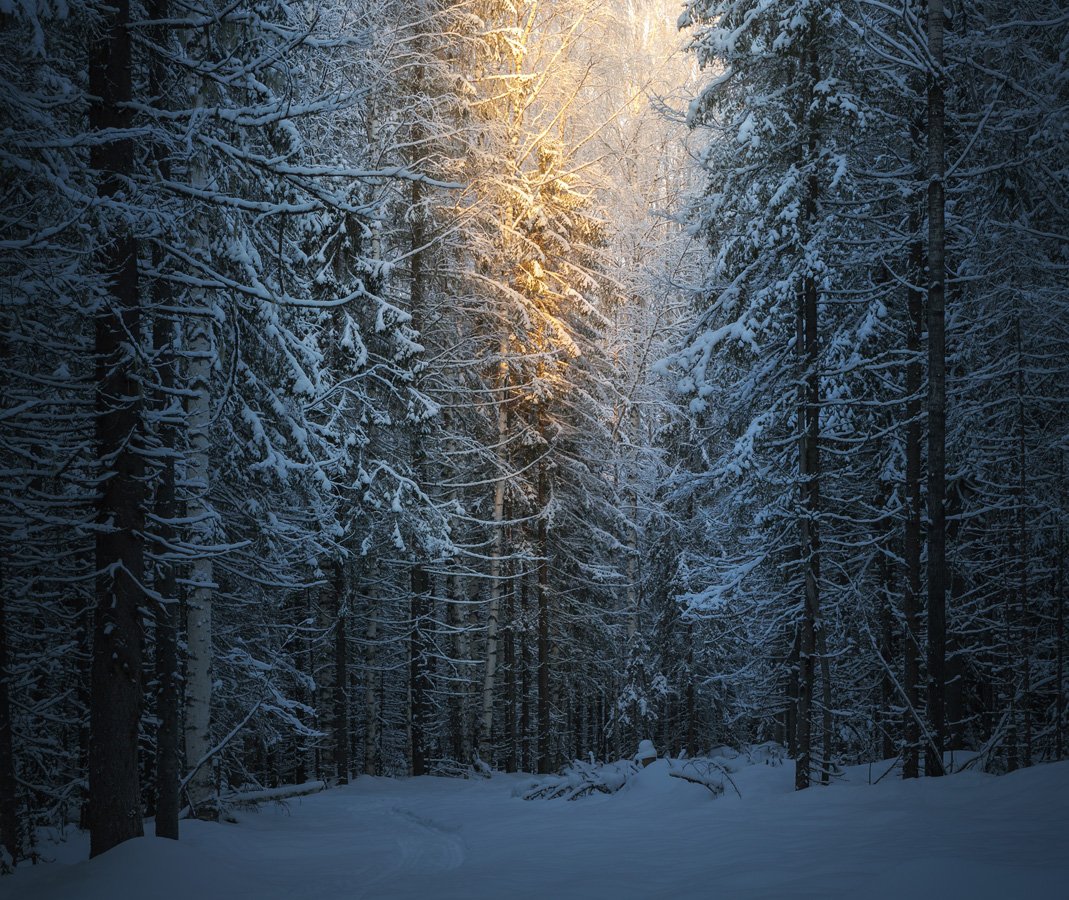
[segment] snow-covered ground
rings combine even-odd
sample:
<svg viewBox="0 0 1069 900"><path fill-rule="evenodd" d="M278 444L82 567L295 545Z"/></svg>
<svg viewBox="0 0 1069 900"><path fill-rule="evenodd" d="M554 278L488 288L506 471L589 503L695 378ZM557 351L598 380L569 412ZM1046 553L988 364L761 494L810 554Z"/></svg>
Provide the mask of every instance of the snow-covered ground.
<svg viewBox="0 0 1069 900"><path fill-rule="evenodd" d="M135 896L147 900L405 898L786 898L895 898L957 900L1069 897L1069 762L1040 766L999 778L966 772L946 778L905 782L889 777L870 787L868 767L851 768L839 784L795 794L790 765L740 767L733 777L742 797L730 788L718 798L703 787L670 778L663 759L636 775L619 794L597 794L574 801L525 801L516 796L531 777L497 776L488 780L362 778L350 786L241 813L239 825L184 822L181 842L145 838L126 843L93 861L75 861L87 851L82 837L50 850L56 861L0 879L0 897L21 900L110 900ZM872 766L873 781L887 767Z"/></svg>

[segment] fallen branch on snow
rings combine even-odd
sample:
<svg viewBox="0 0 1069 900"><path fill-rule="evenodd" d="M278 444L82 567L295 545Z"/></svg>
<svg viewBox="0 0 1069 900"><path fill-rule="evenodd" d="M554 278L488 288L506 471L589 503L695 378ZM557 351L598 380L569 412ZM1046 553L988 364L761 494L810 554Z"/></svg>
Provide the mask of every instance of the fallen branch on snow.
<svg viewBox="0 0 1069 900"><path fill-rule="evenodd" d="M741 800L741 792L728 771L727 767L710 758L696 758L684 762L680 768L674 767L670 759L669 776L706 787L715 797L724 794L724 782L729 782Z"/></svg>
<svg viewBox="0 0 1069 900"><path fill-rule="evenodd" d="M265 802L277 801L314 794L326 790L327 784L323 781L312 781L301 784L283 785L274 788L270 788L226 794L221 797L224 806L251 806Z"/></svg>
<svg viewBox="0 0 1069 900"><path fill-rule="evenodd" d="M619 791L638 770L638 766L634 762L626 760L601 765L576 760L561 773L529 786L522 796L525 800L548 799L574 800L595 792L611 794Z"/></svg>

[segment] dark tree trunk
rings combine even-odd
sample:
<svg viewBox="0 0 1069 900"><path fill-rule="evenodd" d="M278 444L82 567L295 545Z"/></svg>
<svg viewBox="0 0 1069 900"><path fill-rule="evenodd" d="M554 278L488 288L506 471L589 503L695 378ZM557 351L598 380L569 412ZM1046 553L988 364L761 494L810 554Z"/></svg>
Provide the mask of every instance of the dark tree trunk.
<svg viewBox="0 0 1069 900"><path fill-rule="evenodd" d="M418 560L414 560L410 572L411 599L410 604L411 631L409 640L411 765L412 775L419 776L426 774L426 705L430 689L427 667L428 655L424 630L424 619L428 612L429 576ZM419 180L412 180L410 187L410 205L412 216L409 238L410 269L409 274L410 308L418 315L424 311L426 303L426 284L424 262L426 235L426 221L423 206L423 186ZM420 435L413 437L412 457L415 471L421 475L425 458ZM424 137L422 125L417 121L412 130L412 147L420 148ZM422 65L417 65L414 74L414 93L420 94L424 77ZM416 48L422 47L422 33L416 35Z"/></svg>
<svg viewBox="0 0 1069 900"><path fill-rule="evenodd" d="M448 701L449 729L451 740L451 755L455 761L462 762L468 758L465 721L466 706L465 702L468 686L466 681L455 690L450 692ZM453 658L457 660L468 660L466 635L462 632L465 626L456 575L448 575L446 583L446 606L447 624L452 635L451 642Z"/></svg>
<svg viewBox="0 0 1069 900"><path fill-rule="evenodd" d="M685 701L686 731L685 744L688 756L694 757L698 753L697 740L697 725L694 666L694 653L693 624L687 623L687 652L687 682L685 690Z"/></svg>
<svg viewBox="0 0 1069 900"><path fill-rule="evenodd" d="M928 553L928 710L933 746L927 746L925 773L930 776L943 775L942 753L945 741L946 576L945 474L946 373L945 368L945 243L943 45L943 0L928 0L928 48L933 68L929 78L928 97L928 339L929 361L928 406L928 498L929 520Z"/></svg>
<svg viewBox="0 0 1069 900"><path fill-rule="evenodd" d="M798 714L800 683L800 648L801 630L796 627L791 652L788 658L787 698L786 737L787 750L789 758L796 759L799 751L798 738Z"/></svg>
<svg viewBox="0 0 1069 900"><path fill-rule="evenodd" d="M1004 594L1003 609L1003 689L1005 696L1005 706L1008 725L1005 741L1007 756L1007 769L1012 772L1019 768L1019 736L1017 724L1017 688L1015 674L1016 648L1015 635L1015 605L1012 591L1006 590Z"/></svg>
<svg viewBox="0 0 1069 900"><path fill-rule="evenodd" d="M1055 592L1056 614L1056 709L1055 744L1056 760L1064 759L1064 739L1066 702L1064 684L1065 610L1065 557L1067 550L1063 522L1065 497L1064 492L1065 479L1064 462L1064 454L1059 450L1059 484L1061 488L1061 501L1058 508L1057 547L1057 562Z"/></svg>
<svg viewBox="0 0 1069 900"><path fill-rule="evenodd" d="M308 629L305 636L305 671L309 685L309 705L312 710L320 709L318 686L315 676L316 670L316 644L312 636L312 629ZM306 780L319 780L323 777L321 754L318 741L309 750L306 738L301 744L301 753L305 762L307 774ZM315 627L318 611L321 606L321 591L309 591L306 593L307 605L306 619ZM314 727L314 721L308 721L309 727Z"/></svg>
<svg viewBox="0 0 1069 900"><path fill-rule="evenodd" d="M820 491L820 398L818 291L815 274L806 271L798 295L796 349L800 373L798 413L799 442L798 453L798 477L800 506L798 514L800 560L803 583L803 604L799 647L798 752L796 759L795 785L798 790L809 787L812 762L812 722L816 656L821 657L822 689L822 780L826 780L831 752L831 731L830 676L820 612L820 543L819 539ZM811 20L798 74L806 80L802 108L799 112L806 144L798 150L803 163L815 167L818 148L818 123L812 101L819 74L814 31L817 25ZM806 229L816 220L820 181L814 167L807 176L802 227Z"/></svg>
<svg viewBox="0 0 1069 900"><path fill-rule="evenodd" d="M13 743L13 735L8 673L8 640L4 593L6 589L0 568L0 843L10 856L13 864L17 864L22 855L19 833L19 819L16 776Z"/></svg>
<svg viewBox="0 0 1069 900"><path fill-rule="evenodd" d="M369 586L365 599L365 604L367 619L365 635L364 672L364 749L363 772L369 775L378 775L380 770L379 738L379 719L382 706L381 695L376 686L376 669L378 662L378 606L376 590L373 586Z"/></svg>
<svg viewBox="0 0 1069 900"><path fill-rule="evenodd" d="M819 614L819 541L817 531L820 498L819 487L819 374L817 370L817 293L813 278L807 277L800 297L799 332L799 349L803 363L803 401L800 411L799 471L802 506L800 513L800 540L804 595L799 648L800 668L797 724L798 734L795 786L800 790L809 786L812 761L812 709L815 684L815 667L818 644L823 642L817 633ZM825 756L830 743L825 732Z"/></svg>
<svg viewBox="0 0 1069 900"><path fill-rule="evenodd" d="M880 714L879 721L882 733L881 754L884 759L894 757L895 753L891 718L889 711L895 703L895 691L891 667L894 661L892 596L894 596L893 567L885 554L881 559L880 567L883 590L883 600L880 610L880 653L883 664L881 680ZM884 533L891 534L890 521L885 519L883 523L886 527Z"/></svg>
<svg viewBox="0 0 1069 900"><path fill-rule="evenodd" d="M1061 517L1061 510L1059 510L1058 541L1058 556L1055 599L1056 605L1056 724L1055 732L1056 760L1064 759L1064 739L1066 702L1064 684L1065 611L1065 557L1067 549ZM1064 484L1064 465L1060 459L1061 478L1059 483Z"/></svg>
<svg viewBox="0 0 1069 900"><path fill-rule="evenodd" d="M538 523L538 570L537 593L538 614L537 735L538 751L537 770L541 775L551 772L550 729L550 683L549 674L550 662L548 572L548 543L545 511L547 502L547 479L544 462L539 464L537 487L537 504L541 513Z"/></svg>
<svg viewBox="0 0 1069 900"><path fill-rule="evenodd" d="M176 358L174 351L175 322L169 315L157 312L154 327L154 345L160 394L156 405L162 415L159 431L162 459L156 488L155 511L159 539L156 590L161 599L155 605L156 642L155 656L158 691L156 701L158 725L156 739L157 751L155 833L157 837L177 839L179 835L179 742L181 738L179 715L179 667L176 626L179 599L175 565L171 557L175 531L173 523L178 513L175 491L175 463L176 429L164 411L170 407L175 381ZM154 285L154 301L159 308L169 301L169 292L162 281Z"/></svg>
<svg viewBox="0 0 1069 900"><path fill-rule="evenodd" d="M411 604L410 608L411 630L409 645L410 659L410 714L412 775L417 776L426 774L426 705L430 689L427 665L427 648L424 628L428 610L429 578L425 569L417 564L411 568Z"/></svg>
<svg viewBox="0 0 1069 900"><path fill-rule="evenodd" d="M518 765L517 731L516 712L517 688L515 622L515 587L510 584L505 605L504 620L506 624L504 635L504 651L506 698L505 710L506 772L513 773L517 771Z"/></svg>
<svg viewBox="0 0 1069 900"><path fill-rule="evenodd" d="M827 785L830 781L830 777L834 763L834 738L832 698L833 694L829 655L827 645L826 633L822 621L816 630L817 650L820 661L822 696L821 700L822 728L822 750L821 783Z"/></svg>
<svg viewBox="0 0 1069 900"><path fill-rule="evenodd" d="M90 803L91 856L99 855L126 840L143 834L138 768L138 728L142 696L142 626L140 608L143 603L143 464L137 448L141 419L140 387L134 372L134 352L126 343L139 337L140 317L136 242L128 226L117 217L111 221L109 239L99 254L99 265L107 280L107 292L96 320L97 394L96 441L104 469L98 499L99 530L96 542L96 602L91 672L88 772ZM103 15L89 51L90 128L103 138L91 149L90 164L98 173L98 196L111 199L122 192L133 167L133 148L131 140L106 138L108 130L129 128L132 81L129 0L117 0Z"/></svg>
<svg viewBox="0 0 1069 900"><path fill-rule="evenodd" d="M530 772L532 767L530 740L531 715L530 710L530 670L531 662L530 655L529 583L525 574L520 581L520 601L523 626L523 637L521 641L520 716L520 739L522 752L521 765L523 771Z"/></svg>
<svg viewBox="0 0 1069 900"><path fill-rule="evenodd" d="M92 634L93 611L91 603L77 594L72 594L70 602L66 605L72 622L76 623L76 637L78 658L77 706L80 714L76 724L79 769L84 772L88 771L90 732L89 712L91 704ZM83 785L79 791L79 815L78 828L88 832L90 824L88 785ZM91 554L95 559L95 546Z"/></svg>
<svg viewBox="0 0 1069 900"><path fill-rule="evenodd" d="M1018 430L1017 441L1018 471L1016 524L1018 551L1018 583L1017 588L1019 636L1017 642L1017 650L1022 666L1022 695L1024 740L1023 745L1024 766L1032 766L1033 752L1033 731L1031 685L1032 633L1029 598L1029 575L1030 561L1028 521L1025 505L1027 501L1027 477L1028 455L1026 441L1027 422L1025 400L1025 378L1020 315L1019 310L1015 322L1015 337L1017 361L1016 381L1018 406Z"/></svg>
<svg viewBox="0 0 1069 900"><path fill-rule="evenodd" d="M341 559L334 561L333 585L335 605L334 666L334 754L335 774L339 784L348 784L350 771L350 728L348 682L348 653L347 630L348 608L346 593L345 568Z"/></svg>
<svg viewBox="0 0 1069 900"><path fill-rule="evenodd" d="M911 232L916 238L910 246L909 286L907 290L907 322L906 345L908 356L905 377L906 406L905 467L905 510L903 555L905 567L903 590L903 612L905 631L903 638L904 689L907 708L904 715L904 735L903 778L919 777L920 730L917 717L920 713L919 685L920 681L920 634L922 481L921 476L922 457L921 396L922 375L921 346L923 327L923 296L918 286L923 272L923 245L919 238L921 225L919 208L910 217ZM919 129L914 126L913 135L916 144L920 138Z"/></svg>
<svg viewBox="0 0 1069 900"><path fill-rule="evenodd" d="M180 408L174 393L177 377L175 343L177 323L167 308L174 303L170 284L158 277L151 288L154 311L153 346L158 390L155 405L159 418L158 435L161 459L156 477L154 508L158 539L155 589L160 598L155 604L155 665L157 685L156 786L155 835L162 838L178 839L180 802L179 790L180 770L179 744L181 737L179 706L179 664L177 642L177 622L179 595L173 545L176 535L175 520L179 513L175 477L177 430L172 407ZM161 55L154 50L149 73L149 89L152 97L161 97L166 76L166 64ZM149 16L158 21L166 20L169 11L168 0L153 0L148 6ZM165 147L155 147L155 161L163 177L169 177L169 164ZM162 47L168 41L168 27L159 26L152 37ZM153 265L158 269L164 264L164 251L158 247L152 247Z"/></svg>
<svg viewBox="0 0 1069 900"><path fill-rule="evenodd" d="M947 642L946 724L947 734L947 749L960 750L965 748L965 718L964 709L965 697L966 653L953 630L948 628ZM955 541L960 530L963 503L960 491L950 490L947 499L947 542ZM959 567L951 567L948 572L951 603L963 596L966 589Z"/></svg>

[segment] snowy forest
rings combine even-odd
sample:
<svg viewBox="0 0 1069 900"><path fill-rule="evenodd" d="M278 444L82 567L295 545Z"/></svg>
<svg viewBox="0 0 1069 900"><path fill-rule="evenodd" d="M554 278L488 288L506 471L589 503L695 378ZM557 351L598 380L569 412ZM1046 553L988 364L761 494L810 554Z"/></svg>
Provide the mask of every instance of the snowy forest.
<svg viewBox="0 0 1069 900"><path fill-rule="evenodd" d="M811 796L853 767L886 760L889 782L972 771L1000 775L1069 756L1065 622L1069 433L1069 11L1053 0L0 0L0 869L16 874L50 856L49 835L82 829L94 858L147 831L172 839L202 821L231 820L235 798L350 785L371 776L550 777L631 758L642 741L672 759L699 759L716 747L759 748Z"/></svg>

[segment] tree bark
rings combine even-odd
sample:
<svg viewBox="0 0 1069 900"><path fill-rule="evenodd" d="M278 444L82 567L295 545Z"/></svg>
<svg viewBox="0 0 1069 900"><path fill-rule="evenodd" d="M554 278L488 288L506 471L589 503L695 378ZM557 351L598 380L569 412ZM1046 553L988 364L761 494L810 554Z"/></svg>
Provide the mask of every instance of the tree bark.
<svg viewBox="0 0 1069 900"><path fill-rule="evenodd" d="M531 667L530 648L529 581L525 573L520 580L520 595L521 617L523 625L523 637L521 641L520 660L521 671L520 686L520 716L519 735L522 752L520 765L523 771L530 772L532 767L530 740L530 671Z"/></svg>
<svg viewBox="0 0 1069 900"><path fill-rule="evenodd" d="M953 630L948 628L946 650L946 693L945 697L946 737L945 750L965 749L964 720L966 653ZM963 504L960 492L952 489L948 491L946 508L947 522L947 540L949 544L955 541L960 530ZM966 586L959 568L948 565L949 597L951 605L966 592Z"/></svg>
<svg viewBox="0 0 1069 900"><path fill-rule="evenodd" d="M814 695L816 655L820 657L822 678L822 739L823 747L822 780L826 780L831 744L830 674L820 613L820 560L819 519L821 506L819 327L818 288L815 275L804 267L797 296L796 349L799 364L798 419L799 550L803 584L803 603L799 641L799 682L797 712L797 745L795 785L798 790L809 787L812 762L812 708ZM810 226L816 221L820 188L816 164L819 140L817 115L812 101L820 77L815 39L816 22L811 20L799 67L805 85L799 117L803 141L798 150L801 164L809 167L801 222L803 239L808 241ZM806 252L799 261L800 266L807 267Z"/></svg>
<svg viewBox="0 0 1069 900"><path fill-rule="evenodd" d="M376 668L378 656L377 646L378 636L378 605L374 587L369 589L367 611L364 693L365 726L364 733L364 773L368 775L379 775L378 742L379 708L375 683Z"/></svg>
<svg viewBox="0 0 1069 900"><path fill-rule="evenodd" d="M688 756L692 757L697 754L697 728L696 699L694 665L694 625L688 622L686 626L686 661L687 683L685 691L685 714L686 718L685 745ZM789 697L788 709L790 709L792 702Z"/></svg>
<svg viewBox="0 0 1069 900"><path fill-rule="evenodd" d="M463 603L463 583L458 576L451 574L447 580L447 592L449 599L447 607L448 624L453 633L454 656L464 668L465 673L470 659L470 633ZM471 748L469 735L468 714L468 697L470 690L470 683L466 678L456 691L452 692L449 699L450 728L453 740L453 756L458 763L470 760Z"/></svg>
<svg viewBox="0 0 1069 900"><path fill-rule="evenodd" d="M339 784L348 784L351 769L349 752L350 744L350 731L348 681L348 644L347 635L348 605L346 593L345 566L341 558L334 560L333 585L335 604L334 666L334 753L335 775Z"/></svg>
<svg viewBox="0 0 1069 900"><path fill-rule="evenodd" d="M127 343L138 338L141 326L137 242L127 223L117 216L110 221L108 239L97 258L108 287L96 320L95 349L97 363L96 440L103 469L97 504L96 603L91 671L89 752L88 757L90 853L93 857L143 832L138 766L138 732L142 695L142 626L140 608L143 603L143 465L138 446L141 418L140 386L135 371L135 351ZM92 39L89 52L90 129L101 138L90 151L90 164L98 173L97 195L110 201L123 193L134 164L132 140L107 136L111 129L126 130L131 123L132 70L129 1L120 0L101 14L101 26Z"/></svg>
<svg viewBox="0 0 1069 900"><path fill-rule="evenodd" d="M498 388L499 392L497 414L498 463L500 470L494 489L493 520L493 534L489 578L491 595L486 630L486 661L482 691L481 721L478 746L479 755L485 762L490 755L493 721L493 705L498 657L498 633L501 597L503 589L501 580L504 551L504 523L505 473L508 463L507 443L508 433L508 409L506 403L506 394L509 379L508 348L507 338L502 338L500 345L500 358L498 366Z"/></svg>
<svg viewBox="0 0 1069 900"><path fill-rule="evenodd" d="M21 857L21 844L19 832L19 816L13 738L13 728L9 687L8 660L8 636L6 623L5 600L6 586L3 581L2 559L0 559L0 845L6 850L12 865L16 865Z"/></svg>
<svg viewBox="0 0 1069 900"><path fill-rule="evenodd" d="M788 673L786 690L787 694L786 741L788 757L797 760L799 750L798 735L798 716L800 700L800 655L801 629L796 627L792 642L791 650L787 660Z"/></svg>
<svg viewBox="0 0 1069 900"><path fill-rule="evenodd" d="M217 817L211 764L202 762L211 749L212 639L212 604L215 587L213 560L208 549L192 560L186 612L186 634L187 652L185 686L185 762L187 771L199 766L188 782L186 792L190 807L195 817L210 819ZM208 495L210 486L210 383L213 356L210 319L202 312L190 321L188 347L188 382L192 394L187 406L190 451L188 458L186 477L192 492L189 508L193 526L192 543L206 548L212 541L211 530L212 510Z"/></svg>
<svg viewBox="0 0 1069 900"><path fill-rule="evenodd" d="M918 286L923 272L923 245L920 239L920 212L918 207L910 216L911 232L915 237L910 247L907 305L906 346L908 357L905 376L906 410L905 461L905 512L903 550L905 573L903 588L903 612L905 631L903 642L904 690L909 709L905 710L903 725L905 743L903 761L903 778L919 777L919 757L920 735L917 718L920 712L920 613L921 579L922 454L921 399L922 372L921 349L924 313L922 293ZM919 128L915 125L912 130L915 145L920 142Z"/></svg>
<svg viewBox="0 0 1069 900"><path fill-rule="evenodd" d="M1064 513L1059 507L1058 516L1058 534L1057 545L1058 549L1055 598L1056 608L1056 723L1055 731L1056 759L1061 761L1064 757L1064 740L1066 701L1064 685L1065 611L1065 557L1067 548L1062 520ZM1059 467L1060 473L1059 484L1064 485L1064 460L1059 452Z"/></svg>
<svg viewBox="0 0 1069 900"><path fill-rule="evenodd" d="M928 499L929 521L928 550L928 712L934 746L927 749L925 771L928 776L943 775L942 752L945 744L946 574L945 467L946 378L945 367L945 212L944 181L945 172L943 66L943 0L928 0L928 48L933 68L929 74L928 97L928 341L929 363L928 406Z"/></svg>
<svg viewBox="0 0 1069 900"><path fill-rule="evenodd" d="M881 677L881 691L878 721L882 733L881 740L881 755L884 760L895 756L891 717L888 712L895 703L895 689L891 667L894 661L893 636L893 620L892 599L894 595L893 568L885 552L880 559L880 577L882 589L882 602L880 606L880 654L883 664L883 673ZM881 533L888 535L894 534L889 516L880 522ZM885 509L888 501L887 492L883 492L878 501Z"/></svg>
<svg viewBox="0 0 1069 900"><path fill-rule="evenodd" d="M159 598L155 605L155 661L157 685L156 786L155 835L162 838L178 839L180 803L179 788L180 776L180 680L177 637L179 593L173 545L177 533L174 523L179 514L176 490L177 427L174 421L175 388L177 379L176 333L177 325L174 315L165 309L173 304L173 291L165 280L157 278L152 285L154 358L158 388L156 407L161 458L156 478L155 513L158 539L155 588ZM149 79L151 96L161 97L166 76L166 65L159 53L153 53ZM168 0L154 0L149 6L149 16L162 22L168 16ZM157 146L154 152L156 164L164 177L169 177L170 169L165 149ZM153 246L153 267L160 268L165 260L162 248ZM167 39L167 26L156 27L154 38L162 47Z"/></svg>
<svg viewBox="0 0 1069 900"><path fill-rule="evenodd" d="M801 388L799 467L801 502L799 526L804 595L799 648L800 673L797 723L798 737L798 753L796 760L795 788L799 790L809 787L812 761L812 705L815 686L815 659L818 641L819 599L819 547L817 529L817 517L819 513L819 374L817 370L817 295L814 279L807 275L799 299L799 352L802 357L803 382Z"/></svg>
<svg viewBox="0 0 1069 900"><path fill-rule="evenodd" d="M549 622L550 615L548 585L548 549L547 526L545 511L547 502L547 478L543 460L539 465L537 488L537 502L540 513L537 530L539 560L538 565L537 598L538 617L537 700L537 745L538 749L537 770L539 774L548 774L551 770L550 727L550 681L549 677L550 657Z"/></svg>
<svg viewBox="0 0 1069 900"><path fill-rule="evenodd" d="M179 835L180 732L177 627L179 595L173 545L177 532L174 523L179 513L175 477L177 438L174 403L177 377L176 322L174 315L166 309L173 304L173 291L163 278L156 278L152 285L153 320L153 350L157 387L154 405L158 423L157 433L161 457L155 475L154 509L157 539L155 577L155 589L159 598L155 605L155 666L157 686L156 705L156 788L155 833L157 837L177 839ZM149 93L162 104L167 71L165 58L153 49L149 69ZM162 22L168 17L169 0L151 0L147 7L149 18ZM164 179L170 177L170 167L166 149L158 144L153 149L154 161ZM167 26L153 28L153 38L159 46L166 46L169 34ZM152 246L153 267L158 270L164 265L165 252L158 246Z"/></svg>
<svg viewBox="0 0 1069 900"><path fill-rule="evenodd" d="M1031 766L1033 757L1033 730L1031 689L1032 629L1029 597L1030 539L1025 505L1027 501L1028 479L1027 471L1028 461L1026 438L1027 419L1025 401L1025 381L1020 312L1015 317L1015 337L1017 361L1016 381L1018 406L1018 431L1017 440L1018 472L1016 521L1018 552L1018 621L1020 634L1017 648L1022 668L1022 694L1024 739L1023 744L1024 766Z"/></svg>
<svg viewBox="0 0 1069 900"><path fill-rule="evenodd" d="M422 565L416 564L410 570L411 593L410 608L411 629L409 642L410 692L411 769L413 777L426 774L426 705L430 687L427 669L427 649L423 623L427 617L428 595L430 590L428 574Z"/></svg>
<svg viewBox="0 0 1069 900"><path fill-rule="evenodd" d="M155 605L155 657L158 688L156 703L158 725L156 737L156 798L155 833L157 837L177 839L179 835L180 781L179 754L180 723L179 718L179 668L176 627L178 599L178 588L172 546L176 533L173 523L178 513L175 484L176 427L168 419L175 381L176 358L174 345L176 325L171 315L158 311L154 328L154 345L160 394L156 404L160 415L159 436L163 457L158 477L155 501L158 537L158 561L156 571L156 591L160 598ZM170 292L162 282L156 282L154 300L158 308L168 303Z"/></svg>
<svg viewBox="0 0 1069 900"><path fill-rule="evenodd" d="M506 772L515 773L518 769L517 725L516 718L517 685L515 607L515 585L511 583L508 590L505 614L506 627L504 639L504 646L506 681L505 728L506 754Z"/></svg>

